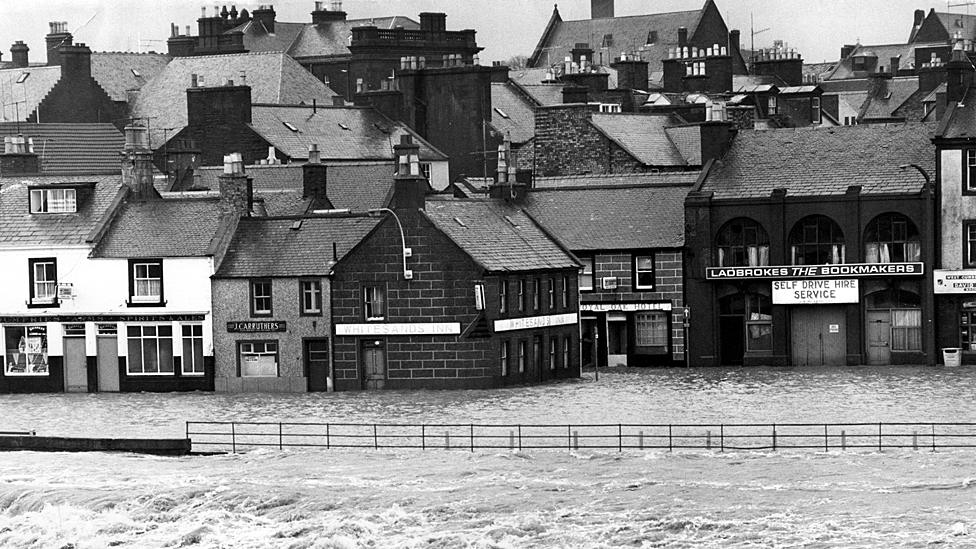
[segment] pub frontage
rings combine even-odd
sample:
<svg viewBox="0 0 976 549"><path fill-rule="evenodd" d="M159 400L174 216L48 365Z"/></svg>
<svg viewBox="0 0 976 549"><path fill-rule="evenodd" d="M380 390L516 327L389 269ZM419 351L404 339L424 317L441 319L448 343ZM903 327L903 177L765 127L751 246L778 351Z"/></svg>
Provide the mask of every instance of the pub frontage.
<svg viewBox="0 0 976 549"><path fill-rule="evenodd" d="M933 364L936 359L932 281L932 192L920 170L903 168L905 161L924 167L933 164L928 125L896 124L875 127L741 132L726 157L712 166L686 199L686 287L690 318L689 365L831 366L869 364ZM873 156L875 167L869 170L859 165L864 156Z"/></svg>

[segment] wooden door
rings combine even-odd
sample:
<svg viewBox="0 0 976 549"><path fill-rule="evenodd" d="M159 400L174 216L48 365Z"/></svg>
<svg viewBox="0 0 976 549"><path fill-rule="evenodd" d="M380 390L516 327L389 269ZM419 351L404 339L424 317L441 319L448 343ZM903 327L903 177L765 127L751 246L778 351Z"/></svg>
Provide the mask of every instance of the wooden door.
<svg viewBox="0 0 976 549"><path fill-rule="evenodd" d="M361 355L366 390L373 390L384 389L386 378L385 347L382 341L369 340L363 343Z"/></svg>
<svg viewBox="0 0 976 549"><path fill-rule="evenodd" d="M867 362L871 365L883 365L890 364L891 316L890 311L886 310L876 311L867 311L867 325L866 329L867 349Z"/></svg>
<svg viewBox="0 0 976 549"><path fill-rule="evenodd" d="M846 332L844 307L819 306L793 307L792 312L791 329L793 366L801 366L845 365L846 361Z"/></svg>
<svg viewBox="0 0 976 549"><path fill-rule="evenodd" d="M116 335L99 335L97 338L97 363L98 385L97 390L100 392L119 392L119 377L118 344Z"/></svg>
<svg viewBox="0 0 976 549"><path fill-rule="evenodd" d="M328 346L328 340L308 340L304 342L304 348L305 374L307 378L308 388L308 392L324 391L328 390L329 363Z"/></svg>
<svg viewBox="0 0 976 549"><path fill-rule="evenodd" d="M66 392L88 392L88 387L87 362L85 340L84 336L64 337L64 354L65 388Z"/></svg>

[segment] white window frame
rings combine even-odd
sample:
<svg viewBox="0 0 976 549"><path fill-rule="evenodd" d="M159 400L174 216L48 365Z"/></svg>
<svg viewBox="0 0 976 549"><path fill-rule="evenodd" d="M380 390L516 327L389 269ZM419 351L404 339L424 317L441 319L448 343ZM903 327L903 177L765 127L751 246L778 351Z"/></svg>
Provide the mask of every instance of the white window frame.
<svg viewBox="0 0 976 549"><path fill-rule="evenodd" d="M273 281L270 279L254 279L250 281L251 305L251 310L252 316L273 316ZM259 302L266 300L267 304L267 308L259 307ZM267 293L258 293L259 288L266 287Z"/></svg>
<svg viewBox="0 0 976 549"><path fill-rule="evenodd" d="M584 265L579 275L579 291L591 291L594 289L595 273L595 258L591 256L592 257L580 257L580 262ZM584 283L588 281L588 285Z"/></svg>
<svg viewBox="0 0 976 549"><path fill-rule="evenodd" d="M203 324L183 324L181 327L181 345L183 353L181 363L181 369L182 375L189 376L201 376L205 375L205 360L206 356L203 344ZM200 351L200 363L196 364L194 349L198 343ZM188 345L190 353L186 353ZM189 336L187 333L189 328Z"/></svg>
<svg viewBox="0 0 976 549"><path fill-rule="evenodd" d="M160 302L162 298L162 283L163 277L161 261L146 261L144 262L133 262L131 275L132 279L132 291L131 302L150 303ZM144 283L146 289L151 289L153 280L157 282L157 290L155 294L144 293L140 293L140 282ZM158 267L160 271L158 278L151 276L150 268ZM139 272L140 267L145 268L145 276L139 276Z"/></svg>
<svg viewBox="0 0 976 549"><path fill-rule="evenodd" d="M654 254L639 254L634 256L634 288L638 290L655 290L655 258ZM642 273L650 273L652 281L650 285L641 284L640 279ZM650 269L641 269L641 259L650 259Z"/></svg>
<svg viewBox="0 0 976 549"><path fill-rule="evenodd" d="M280 376L280 370L279 347L277 340L263 340L259 341L244 341L238 342L238 358L240 366L240 377L258 377L267 378ZM245 370L245 356L263 357L274 356L275 375L265 374L248 374Z"/></svg>
<svg viewBox="0 0 976 549"><path fill-rule="evenodd" d="M525 340L520 340L518 343L518 373L524 373L526 365L527 359L527 346Z"/></svg>
<svg viewBox="0 0 976 549"><path fill-rule="evenodd" d="M508 296L508 281L504 279L499 279L499 313L506 313L508 310L508 306L507 302Z"/></svg>
<svg viewBox="0 0 976 549"><path fill-rule="evenodd" d="M365 320L370 321L381 321L386 320L387 314L386 292L384 287L380 285L363 286L363 312Z"/></svg>
<svg viewBox="0 0 976 549"><path fill-rule="evenodd" d="M659 311L649 311L635 314L635 345L639 347L662 347L666 348L668 345L668 322L667 313ZM648 331L641 331L645 327Z"/></svg>
<svg viewBox="0 0 976 549"><path fill-rule="evenodd" d="M501 376L507 376L509 372L508 364L509 360L509 353L510 341L502 341L500 348L500 356Z"/></svg>
<svg viewBox="0 0 976 549"><path fill-rule="evenodd" d="M75 189L71 188L46 188L42 189L30 189L30 213L34 214L39 213L77 213L77 194Z"/></svg>
<svg viewBox="0 0 976 549"><path fill-rule="evenodd" d="M549 338L549 364L548 366L551 371L555 370L557 366L556 364L558 355L558 339L555 335Z"/></svg>
<svg viewBox="0 0 976 549"><path fill-rule="evenodd" d="M320 280L306 279L299 280L301 300L301 314L316 316L322 314L322 285Z"/></svg>
<svg viewBox="0 0 976 549"><path fill-rule="evenodd" d="M171 371L162 371L163 363L161 359L161 344L163 339L168 337L170 341L170 359L172 360L174 356L173 328L171 324L127 324L126 329L126 346L127 350L126 375L131 376L175 376L175 366L172 361L169 365ZM147 341L153 341L155 346L158 371L146 371L145 364L145 354ZM138 339L140 343L140 357L141 371L133 371L133 358L129 350L133 339ZM135 327L141 332L135 338L128 332ZM169 329L169 336L164 336L159 333L161 329ZM149 335L145 332L149 329L153 329L156 333Z"/></svg>
<svg viewBox="0 0 976 549"><path fill-rule="evenodd" d="M32 291L31 304L45 304L57 302L57 263L55 258L50 260L39 260L31 262L31 277ZM48 280L48 274L53 274L53 279ZM51 273L47 272L46 266L51 267ZM47 288L48 292L41 292L41 288Z"/></svg>
<svg viewBox="0 0 976 549"><path fill-rule="evenodd" d="M563 360L561 365L563 369L568 369L571 358L571 346L570 348L571 338L568 336L564 336L563 341L563 347L562 352Z"/></svg>

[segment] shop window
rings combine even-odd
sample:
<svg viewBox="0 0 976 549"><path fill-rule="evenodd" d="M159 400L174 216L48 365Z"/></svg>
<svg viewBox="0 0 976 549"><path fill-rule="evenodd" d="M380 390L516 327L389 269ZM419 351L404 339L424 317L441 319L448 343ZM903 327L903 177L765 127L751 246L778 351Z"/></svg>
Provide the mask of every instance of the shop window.
<svg viewBox="0 0 976 549"><path fill-rule="evenodd" d="M238 343L240 377L278 377L278 346L277 341L252 341Z"/></svg>
<svg viewBox="0 0 976 549"><path fill-rule="evenodd" d="M889 213L877 217L871 221L865 232L865 263L920 262L920 238L916 226L904 215L893 213Z"/></svg>
<svg viewBox="0 0 976 549"><path fill-rule="evenodd" d="M964 149L964 158L965 164L963 173L964 179L964 190L970 192L976 192L976 149Z"/></svg>
<svg viewBox="0 0 976 549"><path fill-rule="evenodd" d="M510 342L505 340L501 345L500 350L500 371L502 376L507 376L509 372L509 364Z"/></svg>
<svg viewBox="0 0 976 549"><path fill-rule="evenodd" d="M594 288L594 257L580 257L579 259L583 266L579 276L579 291L592 291Z"/></svg>
<svg viewBox="0 0 976 549"><path fill-rule="evenodd" d="M636 339L635 342L638 347L666 347L668 344L668 323L666 313L657 311L652 312L638 313L635 316Z"/></svg>
<svg viewBox="0 0 976 549"><path fill-rule="evenodd" d="M174 373L172 325L128 325L127 330L127 340L128 348L127 371L128 375L158 375L163 374L170 375Z"/></svg>
<svg viewBox="0 0 976 549"><path fill-rule="evenodd" d="M891 349L894 351L919 351L922 349L921 336L921 309L893 309L891 312Z"/></svg>
<svg viewBox="0 0 976 549"><path fill-rule="evenodd" d="M161 259L141 260L129 260L129 274L130 298L129 305L161 305L163 301L163 271Z"/></svg>
<svg viewBox="0 0 976 549"><path fill-rule="evenodd" d="M655 286L654 255L636 255L634 258L634 271L635 289L642 290L653 290Z"/></svg>
<svg viewBox="0 0 976 549"><path fill-rule="evenodd" d="M66 336L84 337L86 335L86 331L85 324L81 323L69 323L63 324L63 335Z"/></svg>
<svg viewBox="0 0 976 549"><path fill-rule="evenodd" d="M300 280L300 311L302 315L317 316L322 314L322 290L321 281L317 280Z"/></svg>
<svg viewBox="0 0 976 549"><path fill-rule="evenodd" d="M790 234L789 239L792 265L808 265L841 264L846 262L844 236L838 225L831 219L821 215L813 215L802 219L796 224Z"/></svg>
<svg viewBox="0 0 976 549"><path fill-rule="evenodd" d="M52 188L50 189L34 189L30 190L30 213L77 213L76 189L62 189Z"/></svg>
<svg viewBox="0 0 976 549"><path fill-rule="evenodd" d="M966 267L976 267L976 221L963 221L964 240L965 264Z"/></svg>
<svg viewBox="0 0 976 549"><path fill-rule="evenodd" d="M181 326L182 336L182 373L185 375L201 375L205 374L204 365L203 338L203 325L195 324Z"/></svg>
<svg viewBox="0 0 976 549"><path fill-rule="evenodd" d="M757 294L734 294L721 299L719 303L720 315L728 317L739 317L743 319L745 327L745 351L772 351L772 325L771 302L768 296Z"/></svg>
<svg viewBox="0 0 976 549"><path fill-rule="evenodd" d="M367 286L363 288L363 301L365 320L374 321L384 320L386 316L385 288L381 286Z"/></svg>
<svg viewBox="0 0 976 549"><path fill-rule="evenodd" d="M269 279L257 279L250 281L251 307L251 316L257 317L260 316L273 316L272 281Z"/></svg>
<svg viewBox="0 0 976 549"><path fill-rule="evenodd" d="M524 373L526 365L527 357L527 346L525 341L518 341L518 373Z"/></svg>
<svg viewBox="0 0 976 549"><path fill-rule="evenodd" d="M569 336L565 336L563 339L562 356L562 362L561 364L563 369L568 369L570 364L571 358L571 348L570 346L571 340Z"/></svg>
<svg viewBox="0 0 976 549"><path fill-rule="evenodd" d="M518 282L518 293L517 295L518 311L522 313L525 309L526 303L526 281L521 279Z"/></svg>
<svg viewBox="0 0 976 549"><path fill-rule="evenodd" d="M5 375L12 376L45 376L49 374L48 363L48 350L47 331L45 326L5 326L4 331L5 354L4 369Z"/></svg>
<svg viewBox="0 0 976 549"><path fill-rule="evenodd" d="M30 295L30 305L54 305L57 301L57 281L56 258L46 258L44 259L29 259Z"/></svg>
<svg viewBox="0 0 976 549"><path fill-rule="evenodd" d="M968 311L962 311L960 324L961 338L961 342L964 349L971 351L976 351L976 310L970 310ZM8 351L9 354L9 346Z"/></svg>
<svg viewBox="0 0 976 549"><path fill-rule="evenodd" d="M549 350L548 365L550 370L555 370L557 366L558 350L558 341L556 337L551 337L549 341Z"/></svg>
<svg viewBox="0 0 976 549"><path fill-rule="evenodd" d="M723 267L763 266L769 265L769 238L763 227L751 219L741 218L729 222L719 231L716 243L718 266Z"/></svg>

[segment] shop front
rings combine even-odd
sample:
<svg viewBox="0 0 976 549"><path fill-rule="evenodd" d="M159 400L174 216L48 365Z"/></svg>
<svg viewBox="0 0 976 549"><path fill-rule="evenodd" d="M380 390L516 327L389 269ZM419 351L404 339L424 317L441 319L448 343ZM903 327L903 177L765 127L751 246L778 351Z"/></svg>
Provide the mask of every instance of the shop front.
<svg viewBox="0 0 976 549"><path fill-rule="evenodd" d="M609 303L584 303L580 305L581 321L582 360L585 366L592 366L594 359L602 367L668 365L672 364L672 301L655 301L651 302Z"/></svg>
<svg viewBox="0 0 976 549"><path fill-rule="evenodd" d="M706 279L712 283L716 301L718 346L722 365L753 365L834 366L861 364L920 364L925 362L926 352L923 343L922 281L924 266L919 262L745 267L716 267L707 269Z"/></svg>
<svg viewBox="0 0 976 549"><path fill-rule="evenodd" d="M960 349L962 364L976 364L976 268L967 270L934 270L933 275L936 303L940 313L938 318L939 346L948 349Z"/></svg>

